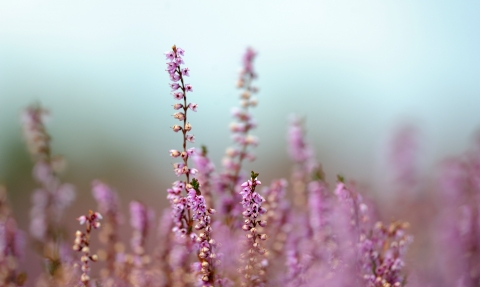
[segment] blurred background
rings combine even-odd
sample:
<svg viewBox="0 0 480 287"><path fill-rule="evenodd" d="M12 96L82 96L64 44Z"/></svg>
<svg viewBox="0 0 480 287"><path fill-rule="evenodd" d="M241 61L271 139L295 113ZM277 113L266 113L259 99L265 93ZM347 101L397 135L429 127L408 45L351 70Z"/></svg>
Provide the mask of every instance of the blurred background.
<svg viewBox="0 0 480 287"><path fill-rule="evenodd" d="M260 172L260 178L268 183L273 178L290 176L291 163L286 152L286 125L289 114L296 113L306 118L306 129L330 182L340 173L363 184L374 194L387 196L389 180L388 144L395 132L404 125L415 126L418 136L418 172L428 179L439 161L446 156L460 153L470 146L480 124L480 1L357 1L333 0L311 1L142 1L134 3L127 1L4 1L0 2L0 183L6 184L16 217L22 230L28 230L30 196L35 184L31 176L32 164L22 139L19 112L28 105L37 101L52 112L47 128L53 139L53 153L67 156L68 169L63 178L77 187L78 201L68 212L73 224L77 216L96 206L91 196L91 180L103 179L118 190L125 208L131 198L147 202L159 211L167 205L165 190L174 179L168 149L181 147L180 137L168 128L175 123L163 52L174 44L185 49L185 63L191 69L192 101L199 104L198 112L190 117L196 139L196 146L207 145L217 167L225 150L231 143L228 127L231 107L238 105L239 93L235 86L243 52L249 45L259 52L256 63L259 105L253 112L260 125L254 133L259 136L258 160L246 167Z"/></svg>

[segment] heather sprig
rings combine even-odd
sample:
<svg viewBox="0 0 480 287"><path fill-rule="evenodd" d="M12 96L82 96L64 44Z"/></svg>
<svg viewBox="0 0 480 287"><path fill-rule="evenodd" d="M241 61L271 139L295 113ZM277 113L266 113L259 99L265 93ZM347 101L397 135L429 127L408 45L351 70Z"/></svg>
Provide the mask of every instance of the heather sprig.
<svg viewBox="0 0 480 287"><path fill-rule="evenodd" d="M72 249L82 253L81 260L81 266L82 274L80 280L85 287L89 287L90 278L89 274L90 270L89 262L95 262L98 260L98 256L95 254L91 254L90 245L90 234L93 229L98 229L101 225L99 221L102 219L102 215L98 212L94 212L90 210L87 215L82 215L77 219L81 225L86 224L85 232L78 230L75 234L75 240Z"/></svg>
<svg viewBox="0 0 480 287"><path fill-rule="evenodd" d="M65 168L65 160L60 156L53 156L50 145L51 138L46 129L45 124L45 120L50 113L39 105L32 105L24 110L21 116L24 137L26 141L28 149L34 162L33 177L41 186L32 194L32 204L30 229L30 233L35 240L39 251L44 258L48 259L48 268L50 275L55 275L56 270L61 266L62 256L61 250L64 246L65 231L61 221L64 210L75 200L75 191L73 185L66 183L62 183L59 177L59 173Z"/></svg>
<svg viewBox="0 0 480 287"><path fill-rule="evenodd" d="M248 133L258 125L248 110L250 107L254 107L258 104L258 100L251 95L257 93L258 89L251 83L257 76L254 70L253 61L257 53L253 49L248 48L243 57L243 65L238 82L237 87L242 89L241 98L241 108L236 107L232 109L232 115L237 121L230 124L230 129L232 133L232 138L237 146L232 148L227 149L226 155L223 160L223 164L228 175L230 184L228 189L233 194L239 178L243 160L246 159L253 161L255 158L254 154L247 150L249 146L256 146L258 143L258 138Z"/></svg>
<svg viewBox="0 0 480 287"><path fill-rule="evenodd" d="M232 227L236 226L234 218L239 216L240 211L236 203L239 199L236 192L239 185L243 161L246 159L254 161L256 157L249 149L249 147L258 145L258 138L250 134L250 131L256 128L257 124L249 110L250 107L254 107L258 104L258 100L252 95L258 92L258 88L253 85L252 81L258 77L254 69L253 62L256 56L256 52L252 49L248 48L243 57L243 66L240 72L237 87L242 90L240 97L241 101L241 107L234 107L231 113L235 120L230 125L234 146L227 149L223 158L222 163L224 168L223 172L219 174L217 188L221 195L220 203L221 207L220 210L226 223Z"/></svg>
<svg viewBox="0 0 480 287"><path fill-rule="evenodd" d="M242 197L242 202L244 222L242 228L246 233L247 231L246 252L241 256L244 261L245 266L240 268L240 271L243 277L241 286L246 286L250 287L259 286L264 286L266 281L265 274L265 269L268 264L268 261L265 255L266 251L261 242L262 241L267 239L267 234L261 232L262 227L265 227L267 223L265 220L260 220L261 215L265 214L267 211L261 204L266 201L262 196L255 191L256 187L262 183L257 178L259 174L252 171L250 179L241 185L242 189L240 193Z"/></svg>
<svg viewBox="0 0 480 287"><path fill-rule="evenodd" d="M383 286L399 287L404 285L406 281L406 275L401 273L405 264L404 259L408 244L412 241L412 237L406 234L405 230L410 224L403 222L394 222L387 226L383 225L381 222L377 222L373 228L367 233L361 234L359 246L361 250L363 275L368 287L385 287Z"/></svg>
<svg viewBox="0 0 480 287"><path fill-rule="evenodd" d="M167 61L167 71L169 74L171 82L170 85L174 99L184 102L173 104L174 110L181 110L173 114L174 118L182 122L182 126L178 125L171 126L174 132L181 131L183 139L183 151L173 149L169 151L171 157L176 158L181 157L183 162L173 164L175 174L178 176L185 175L186 181L176 181L168 191L169 194L167 198L170 200L172 207L172 216L175 223L174 229L180 234L190 234L192 231L193 220L185 198L182 194L182 190L187 194L186 186L190 181L190 177L196 174L197 170L189 167L188 162L189 157L194 154L195 150L194 148L187 149L187 142L194 142L194 135L190 133L192 126L187 120L188 110L197 111L197 104L187 102L187 93L193 92L192 85L184 83L184 77L189 76L189 68L180 66L183 62L184 50L174 45L171 51L165 53Z"/></svg>
<svg viewBox="0 0 480 287"><path fill-rule="evenodd" d="M102 273L102 277L108 277L114 275L116 252L117 254L119 243L120 245L118 231L122 220L120 213L120 204L117 193L110 188L107 184L98 180L92 181L92 194L97 202L99 211L104 217L104 221L103 226L99 233L100 242L104 244L106 248L105 254L106 268Z"/></svg>
<svg viewBox="0 0 480 287"><path fill-rule="evenodd" d="M187 185L187 189L189 192L188 199L192 212L193 218L197 223L194 228L201 233L197 236L194 237L197 243L199 263L196 265L197 269L200 273L200 281L203 287L213 286L215 279L215 266L217 263L215 249L216 243L212 236L212 229L211 224L212 220L210 215L215 214L215 209L207 208L205 198L201 195L199 182L194 178L191 183Z"/></svg>

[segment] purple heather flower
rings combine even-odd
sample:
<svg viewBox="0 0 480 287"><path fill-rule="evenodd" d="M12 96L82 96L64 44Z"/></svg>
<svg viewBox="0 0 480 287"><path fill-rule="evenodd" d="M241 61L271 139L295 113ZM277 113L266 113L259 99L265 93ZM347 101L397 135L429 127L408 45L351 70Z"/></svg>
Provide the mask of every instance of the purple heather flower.
<svg viewBox="0 0 480 287"><path fill-rule="evenodd" d="M188 105L188 109L189 107L192 111L196 112L197 110L197 106L199 106L195 103L191 103Z"/></svg>
<svg viewBox="0 0 480 287"><path fill-rule="evenodd" d="M177 132L183 129L182 128L182 127L178 125L174 125L173 127L172 125L172 130L175 132Z"/></svg>
<svg viewBox="0 0 480 287"><path fill-rule="evenodd" d="M171 74L175 71L178 65L176 65L178 64L174 62L170 62L168 63L167 64L167 71Z"/></svg>
<svg viewBox="0 0 480 287"><path fill-rule="evenodd" d="M183 92L174 92L173 95L176 100L180 100L184 98L184 96Z"/></svg>
<svg viewBox="0 0 480 287"><path fill-rule="evenodd" d="M177 50L177 54L178 56L176 57L180 56L184 56L184 52L186 52L181 48L177 47L176 50Z"/></svg>
<svg viewBox="0 0 480 287"><path fill-rule="evenodd" d="M173 91L174 91L180 88L180 85L177 83L171 83L169 84L172 90Z"/></svg>
<svg viewBox="0 0 480 287"><path fill-rule="evenodd" d="M170 156L175 158L180 156L181 153L177 150L170 150L169 153L170 151Z"/></svg>
<svg viewBox="0 0 480 287"><path fill-rule="evenodd" d="M174 113L173 116L174 118L180 120L178 121L183 121L185 118L186 117L184 113L178 112L176 113Z"/></svg>
<svg viewBox="0 0 480 287"><path fill-rule="evenodd" d="M176 82L180 80L180 76L178 74L172 73L174 74L170 74L170 80L174 82Z"/></svg>
<svg viewBox="0 0 480 287"><path fill-rule="evenodd" d="M179 110L179 109L183 108L183 105L179 103L177 103L173 105L173 107L175 110Z"/></svg>
<svg viewBox="0 0 480 287"><path fill-rule="evenodd" d="M175 53L173 51L169 51L164 53L166 57L167 60L173 61L175 57Z"/></svg>
<svg viewBox="0 0 480 287"><path fill-rule="evenodd" d="M191 85L190 84L186 84L185 87L185 91L188 92L193 92L193 89Z"/></svg>
<svg viewBox="0 0 480 287"><path fill-rule="evenodd" d="M189 76L189 70L191 69L187 68L183 68L181 72L183 76Z"/></svg>

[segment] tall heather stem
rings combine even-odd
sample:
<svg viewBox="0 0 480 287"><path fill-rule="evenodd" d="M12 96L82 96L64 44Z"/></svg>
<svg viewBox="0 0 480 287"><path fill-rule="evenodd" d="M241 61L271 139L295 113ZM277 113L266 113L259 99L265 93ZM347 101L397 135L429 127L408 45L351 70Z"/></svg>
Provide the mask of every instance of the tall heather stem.
<svg viewBox="0 0 480 287"><path fill-rule="evenodd" d="M241 170L242 163L245 158L249 158L252 160L256 157L252 154L247 153L247 149L249 145L257 145L257 140L255 137L249 136L249 131L257 126L249 113L248 114L249 107L256 107L258 100L250 95L257 92L257 88L252 86L252 82L257 76L254 70L253 63L256 53L253 49L248 48L243 58L243 62L244 66L240 74L240 77L237 84L238 88L243 88L243 91L241 95L241 101L242 111L236 110L236 109L232 112L234 116L238 118L239 123L232 123L231 128L232 132L237 133L233 136L235 141L239 144L239 149L236 153L232 154L232 161L235 161L235 156L237 156L236 161L232 166L233 167L229 189L232 194L234 194L236 185L239 179L239 174Z"/></svg>
<svg viewBox="0 0 480 287"><path fill-rule="evenodd" d="M232 115L238 121L231 123L230 128L233 134L232 137L237 146L226 149L226 154L223 160L224 171L220 176L220 190L229 194L224 194L221 203L226 223L232 227L236 226L234 219L236 215L241 212L237 209L238 196L235 192L239 184L241 170L244 159L255 160L254 154L248 151L248 146L255 146L259 143L257 137L249 135L250 130L254 129L257 125L251 114L249 112L249 108L257 106L258 100L251 95L259 90L252 85L252 81L257 77L252 63L257 53L249 47L243 57L243 65L237 85L238 88L243 89L241 96L241 108L236 108L232 109Z"/></svg>
<svg viewBox="0 0 480 287"><path fill-rule="evenodd" d="M193 128L187 121L187 116L188 108L196 112L197 104L191 103L187 103L187 92L193 92L192 85L184 83L184 76L189 76L189 68L181 68L180 65L184 63L182 57L184 54L184 50L173 45L172 51L165 53L167 60L167 70L170 76L171 81L170 85L174 98L178 100L183 100L183 104L177 103L173 105L175 110L183 110L183 112L177 112L173 114L174 118L184 123L183 126L175 125L172 128L174 132L181 131L183 136L183 151L174 150L170 150L170 154L173 158L182 157L184 163L174 163L174 171L177 176L185 175L186 180L174 182L172 188L168 190L169 194L167 198L169 199L172 205L172 213L175 223L174 229L181 234L188 235L192 233L193 220L186 198L182 195L182 191L188 194L186 186L190 181L190 175L195 175L197 170L188 167L188 159L194 152L194 148L187 149L187 142L194 142L194 136L188 133Z"/></svg>

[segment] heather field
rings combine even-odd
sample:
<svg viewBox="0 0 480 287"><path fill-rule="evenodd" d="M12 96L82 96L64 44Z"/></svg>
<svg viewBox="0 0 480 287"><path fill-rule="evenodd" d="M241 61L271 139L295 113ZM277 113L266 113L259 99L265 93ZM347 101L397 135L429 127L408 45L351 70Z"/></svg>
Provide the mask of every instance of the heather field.
<svg viewBox="0 0 480 287"><path fill-rule="evenodd" d="M77 287L151 286L254 287L261 286L480 287L480 80L480 5L472 0L461 3L435 2L327 1L246 1L229 4L210 0L203 2L147 1L135 4L122 1L71 3L2 3L0 10L0 286Z"/></svg>

